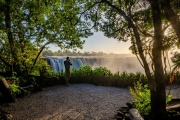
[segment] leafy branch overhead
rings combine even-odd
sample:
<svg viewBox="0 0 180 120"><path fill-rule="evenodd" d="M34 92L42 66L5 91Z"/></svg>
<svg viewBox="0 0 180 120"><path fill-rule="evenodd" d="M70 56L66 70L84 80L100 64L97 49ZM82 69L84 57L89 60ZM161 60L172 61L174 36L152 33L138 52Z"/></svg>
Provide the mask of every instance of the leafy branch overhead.
<svg viewBox="0 0 180 120"><path fill-rule="evenodd" d="M0 46L0 62L2 62L2 69L10 70L11 72L15 71L20 74L26 71L28 74L32 72L35 66L41 55L41 52L50 44L55 44L62 48L82 48L82 44L85 42L81 39L93 35L87 24L80 20L78 15L80 11L80 6L77 5L75 1L69 0L68 2L60 0L46 1L42 0L34 1L36 0L28 1L4 0L0 2L0 41L1 45ZM27 58L32 61L27 62Z"/></svg>

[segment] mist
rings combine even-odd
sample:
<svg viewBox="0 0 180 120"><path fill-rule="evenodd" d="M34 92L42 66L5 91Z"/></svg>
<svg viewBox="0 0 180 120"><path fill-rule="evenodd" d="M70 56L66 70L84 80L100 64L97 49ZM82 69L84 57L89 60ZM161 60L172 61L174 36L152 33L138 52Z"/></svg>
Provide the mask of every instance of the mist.
<svg viewBox="0 0 180 120"><path fill-rule="evenodd" d="M73 68L77 69L81 66L89 65L90 66L94 69L94 68L101 67L105 67L113 73L123 73L121 72L134 73L139 72L144 73L144 69L143 68L140 64L136 57L117 57L110 57L100 56L102 57L94 56L87 56L89 57L84 56L82 57L78 56L77 56L70 57L70 59L72 64L71 68ZM66 57L49 57L45 58L49 64L50 64L52 69L56 72L64 71L64 62L66 59Z"/></svg>
<svg viewBox="0 0 180 120"><path fill-rule="evenodd" d="M139 72L144 73L144 69L143 68L140 64L136 57L129 57L119 58L117 57L113 58L109 57L111 58L97 58L97 66L91 66L94 67L106 67L108 69L113 73L115 73L119 72L121 73L123 72L132 73L130 72L134 73Z"/></svg>

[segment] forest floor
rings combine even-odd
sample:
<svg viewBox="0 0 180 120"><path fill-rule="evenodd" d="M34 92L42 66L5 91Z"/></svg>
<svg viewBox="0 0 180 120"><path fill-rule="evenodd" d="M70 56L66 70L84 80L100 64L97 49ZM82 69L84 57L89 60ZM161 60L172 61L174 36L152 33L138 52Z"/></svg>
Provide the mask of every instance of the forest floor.
<svg viewBox="0 0 180 120"><path fill-rule="evenodd" d="M125 106L127 102L131 102L131 96L128 89L126 88L105 87L101 86L96 86L89 84L74 84L67 87L62 85L45 88L40 92L26 96L25 98L18 99L15 103L11 103L7 106L3 106L2 110L11 114L13 119L14 120L115 120L118 109ZM169 94L173 94L173 98L180 98L180 86L172 86ZM167 94L169 91L169 87L167 87Z"/></svg>

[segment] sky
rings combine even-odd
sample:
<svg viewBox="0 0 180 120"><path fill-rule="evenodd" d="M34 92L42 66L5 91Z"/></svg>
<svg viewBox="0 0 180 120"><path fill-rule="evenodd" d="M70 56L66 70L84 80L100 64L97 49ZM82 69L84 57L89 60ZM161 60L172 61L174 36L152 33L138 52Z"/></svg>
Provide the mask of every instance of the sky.
<svg viewBox="0 0 180 120"><path fill-rule="evenodd" d="M102 32L99 32L95 33L91 36L85 39L82 40L85 40L85 44L83 45L83 49L78 49L78 51L83 52L102 52L107 53L124 54L131 54L131 51L129 50L130 44L130 42L124 42L120 41L120 42L115 39L111 38L108 38L104 36ZM54 51L58 51L59 49L60 48L53 46L55 45L51 45L49 49L53 51L54 53Z"/></svg>

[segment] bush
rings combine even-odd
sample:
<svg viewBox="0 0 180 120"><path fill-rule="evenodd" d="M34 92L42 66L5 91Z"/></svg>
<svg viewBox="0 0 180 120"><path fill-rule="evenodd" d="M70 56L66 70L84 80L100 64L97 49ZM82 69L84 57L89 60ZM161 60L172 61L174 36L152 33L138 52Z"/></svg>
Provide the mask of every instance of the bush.
<svg viewBox="0 0 180 120"><path fill-rule="evenodd" d="M90 66L82 66L78 69L72 68L71 71L71 76L70 81L73 83L90 83L90 79L89 76L91 76L92 72L92 67Z"/></svg>
<svg viewBox="0 0 180 120"><path fill-rule="evenodd" d="M134 104L134 107L137 108L141 115L147 115L149 114L151 109L150 102L151 102L150 99L150 91L147 84L143 85L140 81L137 81L134 85L133 89L131 86L129 90L130 90L130 94L132 95L132 99ZM172 97L172 96L170 93L167 97L166 102L166 104L171 101Z"/></svg>
<svg viewBox="0 0 180 120"><path fill-rule="evenodd" d="M71 83L88 83L98 85L107 86L120 87L124 87L133 86L133 82L135 81L139 81L139 80L143 81L143 84L147 83L147 79L145 75L141 73L129 73L125 72L119 73L120 72L113 74L111 71L104 67L100 67L93 69L89 66L82 66L78 69L72 68L71 71L71 77L70 79Z"/></svg>
<svg viewBox="0 0 180 120"><path fill-rule="evenodd" d="M49 64L44 60L43 59L39 59L36 64L31 74L33 75L40 76L38 75L42 76L46 76L48 74L53 72L53 70L51 70L51 68Z"/></svg>
<svg viewBox="0 0 180 120"><path fill-rule="evenodd" d="M10 88L14 94L20 94L21 92L19 88L16 84L12 83L14 84L10 84Z"/></svg>
<svg viewBox="0 0 180 120"><path fill-rule="evenodd" d="M103 76L107 76L112 75L111 71L104 67L97 67L99 68L95 68L93 71L93 74Z"/></svg>
<svg viewBox="0 0 180 120"><path fill-rule="evenodd" d="M82 66L78 69L73 68L71 69L71 73L70 82L73 83L88 83L96 85L106 86L121 87L126 87L133 86L133 83L136 81L142 81L143 84L147 84L147 77L143 74L138 72L136 73L129 73L125 72L119 73L112 73L111 71L104 67L99 67L94 69L93 70L91 66ZM59 78L60 80L64 81L65 72L62 73L62 72L57 73L51 70L48 70L46 76L55 76Z"/></svg>
<svg viewBox="0 0 180 120"><path fill-rule="evenodd" d="M91 74L92 68L91 66L82 66L77 70L74 68L71 69L71 74L76 75L87 76Z"/></svg>
<svg viewBox="0 0 180 120"><path fill-rule="evenodd" d="M135 109L136 107L141 114L142 115L148 115L150 111L151 107L150 106L150 89L149 91L148 86L147 84L143 86L141 82L139 81L137 81L134 86L134 88L130 87L130 92L132 96L132 99L134 103Z"/></svg>

